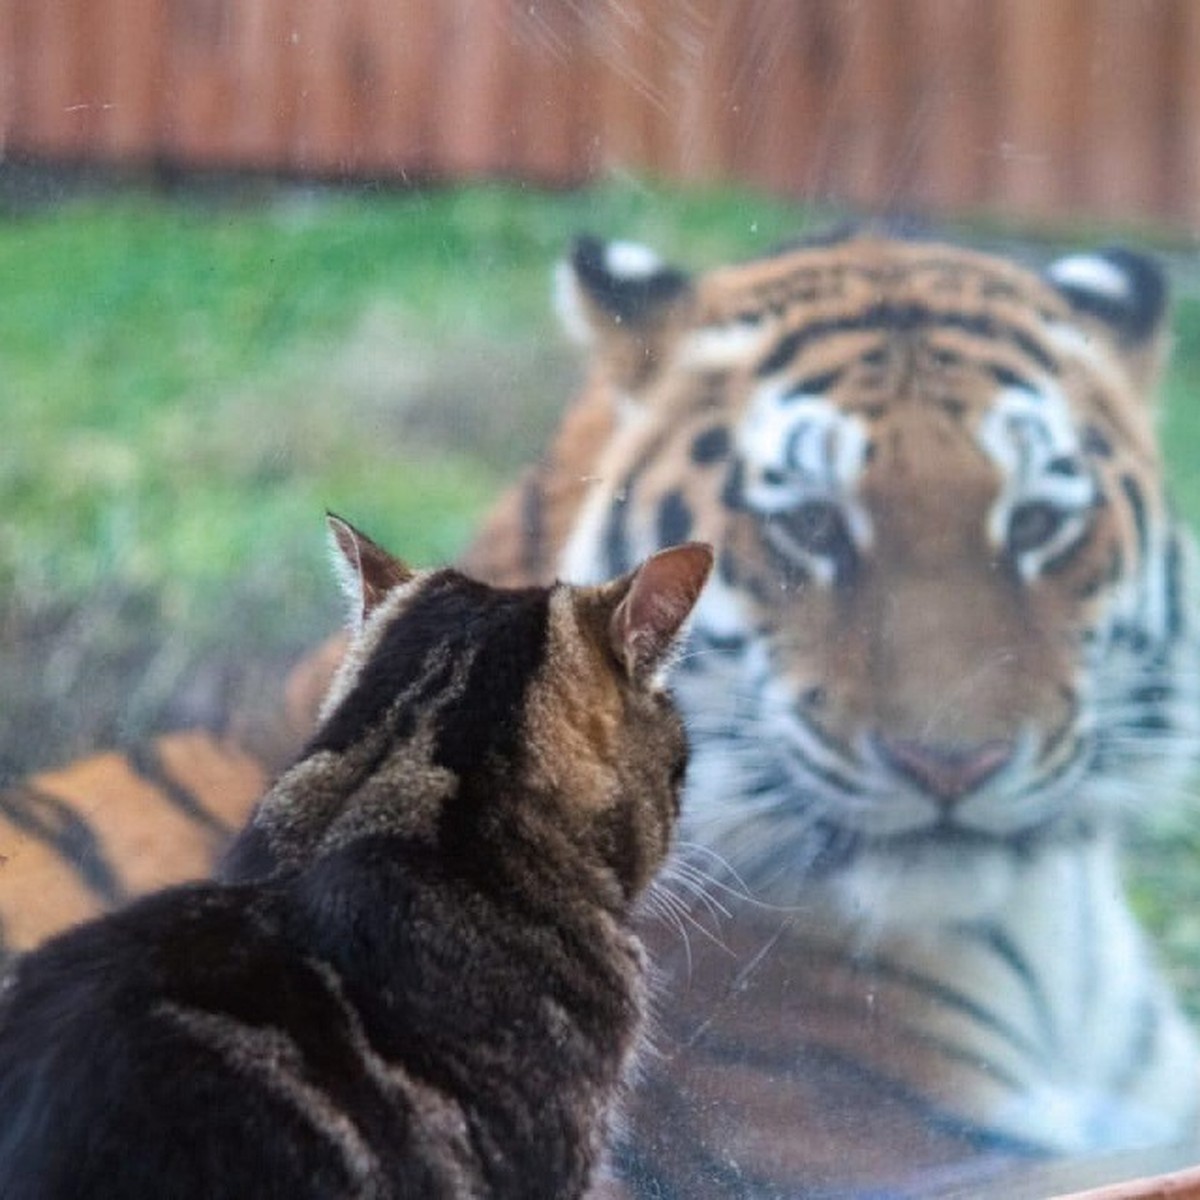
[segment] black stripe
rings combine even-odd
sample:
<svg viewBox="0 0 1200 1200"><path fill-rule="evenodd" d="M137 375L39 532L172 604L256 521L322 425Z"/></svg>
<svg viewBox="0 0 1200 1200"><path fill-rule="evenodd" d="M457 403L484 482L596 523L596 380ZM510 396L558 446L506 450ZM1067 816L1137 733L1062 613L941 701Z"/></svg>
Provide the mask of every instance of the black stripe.
<svg viewBox="0 0 1200 1200"><path fill-rule="evenodd" d="M115 868L106 858L98 835L84 816L63 799L26 784L13 787L0 794L0 811L21 833L50 847L87 888L104 906L115 907L130 898Z"/></svg>
<svg viewBox="0 0 1200 1200"><path fill-rule="evenodd" d="M774 374L792 362L803 347L824 338L850 332L862 332L884 329L897 332L905 332L926 327L960 330L986 339L1006 341L1016 346L1048 374L1059 374L1055 357L1025 331L983 313L937 312L922 305L880 304L869 307L857 315L813 322L784 336L757 368L759 378Z"/></svg>
<svg viewBox="0 0 1200 1200"><path fill-rule="evenodd" d="M691 459L696 465L705 466L720 461L728 456L731 445L729 430L723 426L713 426L699 432L694 438L691 447Z"/></svg>
<svg viewBox="0 0 1200 1200"><path fill-rule="evenodd" d="M1075 736L1073 750L1071 754L1048 773L1038 776L1032 787L1024 789L1019 795L1018 799L1032 792L1045 791L1060 780L1082 758L1094 750L1094 744ZM1065 738L1074 734L1075 730L1073 723L1068 722L1062 726L1049 745L1043 748L1043 760L1046 754L1052 753ZM1014 843L1020 842L1023 835L1019 834L1013 839Z"/></svg>
<svg viewBox="0 0 1200 1200"><path fill-rule="evenodd" d="M1086 452L1097 457L1111 458L1113 454L1113 447L1106 435L1095 425L1089 425L1084 428L1083 439L1083 447Z"/></svg>
<svg viewBox="0 0 1200 1200"><path fill-rule="evenodd" d="M740 633L728 634L718 634L700 626L696 626L693 631L693 641L696 646L715 651L724 654L738 654L744 651L750 639L749 635Z"/></svg>
<svg viewBox="0 0 1200 1200"><path fill-rule="evenodd" d="M991 922L963 923L953 927L955 932L980 945L1001 960L1014 974L1025 991L1035 1014L1048 1050L1054 1046L1056 1039L1055 1026L1052 1009L1041 981L1025 956L1002 928Z"/></svg>
<svg viewBox="0 0 1200 1200"><path fill-rule="evenodd" d="M614 496L603 531L602 538L603 555L607 573L611 575L619 575L631 570L633 566L633 557L628 541L626 528L630 495L627 489L623 494Z"/></svg>
<svg viewBox="0 0 1200 1200"><path fill-rule="evenodd" d="M247 910L247 893L221 911L209 904L202 927L191 936L156 942L164 981L164 999L188 1013L217 1015L249 1030L277 1030L292 1040L302 1059L304 1078L340 1113L354 1113L354 1123L368 1145L375 1149L385 1169L412 1139L412 1113L388 1096L361 1057L355 1042L354 1021L364 1015L350 995L346 980L333 968L339 987L311 964L296 955L287 935L280 936L275 913ZM225 1053L218 1053L227 1071L233 1066ZM410 1157L405 1166L420 1168L419 1160Z"/></svg>
<svg viewBox="0 0 1200 1200"><path fill-rule="evenodd" d="M1110 644L1115 648L1122 648L1137 656L1146 655L1152 644L1152 639L1148 631L1136 625L1125 622L1114 623L1110 637Z"/></svg>
<svg viewBox="0 0 1200 1200"><path fill-rule="evenodd" d="M1162 1026L1161 1012L1150 996L1143 995L1138 1005L1135 1023L1136 1031L1128 1047L1124 1062L1116 1074L1113 1084L1115 1092L1120 1095L1128 1094L1149 1068L1157 1068L1156 1054Z"/></svg>
<svg viewBox="0 0 1200 1200"><path fill-rule="evenodd" d="M520 555L521 566L530 578L539 577L543 564L545 531L544 526L544 497L538 475L533 475L526 481L521 494L521 525L523 537Z"/></svg>
<svg viewBox="0 0 1200 1200"><path fill-rule="evenodd" d="M127 753L129 763L135 773L163 794L168 804L188 819L225 838L234 832L234 827L205 808L196 795L184 787L170 776L165 766L157 742L136 744Z"/></svg>
<svg viewBox="0 0 1200 1200"><path fill-rule="evenodd" d="M894 1104L916 1113L925 1125L944 1134L968 1140L973 1146L1029 1156L1043 1154L1043 1148L1033 1143L976 1124L960 1116L942 1110L927 1097L859 1059L815 1042L803 1041L795 1044L796 1061L826 1072L831 1068L849 1081L877 1092L881 1105ZM781 1069L778 1059L766 1054L747 1054L744 1042L724 1043L706 1039L704 1047L717 1061L748 1064L762 1069L777 1072Z"/></svg>
<svg viewBox="0 0 1200 1200"><path fill-rule="evenodd" d="M648 445L622 479L620 488L613 496L601 539L606 569L609 576L626 573L636 564L627 536L627 521L635 490L649 465L658 459L666 439L666 435L656 438Z"/></svg>
<svg viewBox="0 0 1200 1200"><path fill-rule="evenodd" d="M661 501L658 509L657 534L658 544L663 547L669 547L685 542L691 534L693 526L693 516L681 490L675 489L666 494Z"/></svg>
<svg viewBox="0 0 1200 1200"><path fill-rule="evenodd" d="M1026 1084L1021 1078L1005 1070L978 1052L967 1049L949 1040L908 1024L901 1023L888 1025L889 1041L894 1045L904 1042L912 1043L965 1067L1015 1092L1024 1091ZM773 1064L777 1070L782 1063L768 1052L748 1053L744 1044L730 1043L722 1060L728 1063L741 1063L759 1070L770 1069ZM803 999L803 1009L806 1015L838 1015L844 1017L847 1013L847 1001L838 997L811 999L805 995Z"/></svg>
<svg viewBox="0 0 1200 1200"><path fill-rule="evenodd" d="M845 759L844 747L831 737L815 723L798 714L794 714L795 721L814 738L822 748L838 758ZM860 790L859 785L834 771L815 764L804 754L801 760L812 769L813 774L848 793L857 794Z"/></svg>
<svg viewBox="0 0 1200 1200"><path fill-rule="evenodd" d="M1145 498L1141 488L1137 481L1130 474L1123 474L1120 479L1120 484L1130 506L1135 525L1141 561L1145 563L1149 540L1148 522Z"/></svg>
<svg viewBox="0 0 1200 1200"><path fill-rule="evenodd" d="M492 755L511 757L515 752L520 707L529 677L542 660L548 620L549 592L541 588L497 590L448 569L433 576L384 632L353 687L309 745L308 755L324 750L342 754L388 715L398 738L402 738L429 709L431 697L448 687L454 667L472 658L467 680L456 695L438 709L435 762L457 773L475 770ZM401 707L389 713L402 693L427 672L431 653L443 656L443 663Z"/></svg>
<svg viewBox="0 0 1200 1200"><path fill-rule="evenodd" d="M1014 388L1028 393L1036 399L1041 399L1042 395L1034 384L1006 366L998 363L987 363L987 370L999 385L1006 388Z"/></svg>
<svg viewBox="0 0 1200 1200"><path fill-rule="evenodd" d="M806 377L791 386L781 399L783 403L793 403L801 400L820 397L834 386L842 376L844 368L836 368L825 372Z"/></svg>
<svg viewBox="0 0 1200 1200"><path fill-rule="evenodd" d="M1090 526L1082 531L1080 536L1074 538L1064 547L1042 562L1041 575L1045 577L1066 571L1079 557L1084 550L1090 547L1092 539L1091 535L1095 526Z"/></svg>
<svg viewBox="0 0 1200 1200"><path fill-rule="evenodd" d="M817 336L817 325L814 324L792 331L781 339L766 358L759 363L755 373L761 378L772 375L786 366L794 359L803 345ZM834 322L824 322L820 333L831 333L840 331Z"/></svg>
<svg viewBox="0 0 1200 1200"><path fill-rule="evenodd" d="M1167 602L1166 633L1169 640L1176 641L1184 636L1186 625L1184 593L1185 589L1184 580L1183 554L1178 531L1174 531L1167 543L1164 560L1162 567L1165 577L1164 586Z"/></svg>
<svg viewBox="0 0 1200 1200"><path fill-rule="evenodd" d="M744 494L745 478L745 468L741 458L734 460L730 466L725 479L721 495L721 501L724 506L734 511L747 511Z"/></svg>
<svg viewBox="0 0 1200 1200"><path fill-rule="evenodd" d="M1175 728L1175 724L1168 715L1161 713L1147 712L1130 721L1123 724L1123 728L1128 732L1134 732L1148 734L1169 733Z"/></svg>
<svg viewBox="0 0 1200 1200"><path fill-rule="evenodd" d="M970 1018L1008 1043L1011 1048L1038 1064L1044 1062L1044 1049L1028 1039L1023 1032L970 997L954 988L879 956L863 952L846 962L862 973L870 974L936 1001ZM808 947L807 952L828 961L841 962L842 958L819 944L810 944L801 939L801 945Z"/></svg>
<svg viewBox="0 0 1200 1200"><path fill-rule="evenodd" d="M802 753L796 756L810 775L831 787L847 795L858 795L861 789L856 782L840 774L834 769L816 763ZM814 736L821 745L836 752L838 748L821 735L807 722L797 718Z"/></svg>
<svg viewBox="0 0 1200 1200"><path fill-rule="evenodd" d="M1164 704L1171 700L1175 694L1174 689L1168 682L1157 682L1134 687L1129 693L1129 699L1139 705L1156 706Z"/></svg>

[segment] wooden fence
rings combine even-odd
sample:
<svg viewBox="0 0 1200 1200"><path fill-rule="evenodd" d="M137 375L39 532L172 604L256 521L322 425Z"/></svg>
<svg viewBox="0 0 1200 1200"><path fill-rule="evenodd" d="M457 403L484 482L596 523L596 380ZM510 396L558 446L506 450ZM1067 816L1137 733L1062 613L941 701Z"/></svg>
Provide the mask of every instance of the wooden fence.
<svg viewBox="0 0 1200 1200"><path fill-rule="evenodd" d="M6 155L58 160L150 163L421 180L504 175L567 185L619 170L693 181L738 180L792 196L887 209L982 210L1040 217L1153 218L1186 230L1200 228L1200 0L0 0L0 136Z"/></svg>

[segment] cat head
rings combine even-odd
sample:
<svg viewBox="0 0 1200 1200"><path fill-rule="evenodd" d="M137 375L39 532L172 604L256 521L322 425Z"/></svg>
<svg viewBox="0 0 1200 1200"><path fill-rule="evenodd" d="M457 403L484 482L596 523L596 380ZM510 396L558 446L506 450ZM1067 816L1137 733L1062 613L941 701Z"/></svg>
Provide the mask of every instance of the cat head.
<svg viewBox="0 0 1200 1200"><path fill-rule="evenodd" d="M227 875L263 874L304 864L359 837L391 834L439 845L464 869L490 870L502 845L536 847L547 857L578 855L612 876L628 900L642 891L668 850L688 755L684 729L663 680L712 565L711 548L694 543L662 551L618 579L597 586L500 589L451 570L414 571L341 518L329 517L334 562L350 604L350 645L324 704L318 730L300 761L261 803L243 844L255 854L233 854Z"/></svg>

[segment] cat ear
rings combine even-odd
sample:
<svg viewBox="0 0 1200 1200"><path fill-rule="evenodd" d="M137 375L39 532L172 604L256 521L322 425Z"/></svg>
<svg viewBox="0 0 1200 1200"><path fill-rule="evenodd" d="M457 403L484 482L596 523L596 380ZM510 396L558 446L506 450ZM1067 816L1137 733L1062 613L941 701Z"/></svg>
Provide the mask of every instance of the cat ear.
<svg viewBox="0 0 1200 1200"><path fill-rule="evenodd" d="M708 544L693 542L662 551L649 558L632 573L624 595L611 617L609 631L613 650L633 679L643 683L658 675L665 668L712 569L714 552Z"/></svg>
<svg viewBox="0 0 1200 1200"><path fill-rule="evenodd" d="M326 513L335 570L351 608L351 619L354 627L358 628L391 590L413 578L414 572L404 563L391 555L345 520L331 513Z"/></svg>

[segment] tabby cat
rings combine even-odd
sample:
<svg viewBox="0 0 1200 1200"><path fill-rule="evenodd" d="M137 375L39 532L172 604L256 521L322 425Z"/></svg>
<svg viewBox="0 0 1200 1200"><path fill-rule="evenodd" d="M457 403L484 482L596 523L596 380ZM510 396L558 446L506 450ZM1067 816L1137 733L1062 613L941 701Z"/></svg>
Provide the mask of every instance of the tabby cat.
<svg viewBox="0 0 1200 1200"><path fill-rule="evenodd" d="M623 578L599 587L495 590L450 570L415 573L342 521L330 519L354 606L355 630L311 744L264 798L230 852L221 881L177 886L60 936L16 962L0 1001L0 1193L5 1199L287 1197L581 1196L601 1165L607 1126L635 1052L645 988L642 947L630 927L630 911L669 850L688 753L683 725L662 685L663 670L712 565L711 550L695 543L659 553Z"/></svg>

